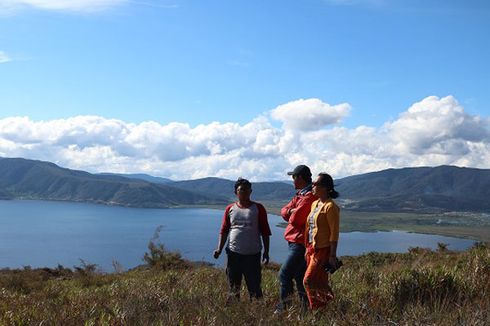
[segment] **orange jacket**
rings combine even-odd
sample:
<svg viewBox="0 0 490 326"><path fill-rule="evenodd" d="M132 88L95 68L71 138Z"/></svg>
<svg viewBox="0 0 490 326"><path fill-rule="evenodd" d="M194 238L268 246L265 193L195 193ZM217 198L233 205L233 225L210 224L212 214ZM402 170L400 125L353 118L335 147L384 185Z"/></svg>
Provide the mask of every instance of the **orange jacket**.
<svg viewBox="0 0 490 326"><path fill-rule="evenodd" d="M311 212L313 212L317 206L319 207L318 211L314 215L313 238L312 244L314 248L323 248L328 247L330 242L338 241L339 235L339 215L340 209L332 199L327 200L324 204L319 200L314 201L311 206ZM309 237L309 216L306 221L305 232L305 238L307 244Z"/></svg>

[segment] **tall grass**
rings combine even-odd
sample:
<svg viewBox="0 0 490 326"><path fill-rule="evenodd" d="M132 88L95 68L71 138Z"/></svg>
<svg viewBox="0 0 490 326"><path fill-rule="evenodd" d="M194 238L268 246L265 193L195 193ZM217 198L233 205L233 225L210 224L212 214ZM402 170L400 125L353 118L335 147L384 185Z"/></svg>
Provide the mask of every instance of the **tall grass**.
<svg viewBox="0 0 490 326"><path fill-rule="evenodd" d="M49 269L0 270L0 325L284 325L477 325L490 325L490 249L488 245L479 244L465 252L453 252L446 250L432 251L415 247L405 254L390 254L372 253L356 257L343 257L344 266L331 277L336 297L326 309L313 313L300 313L298 302L282 315L275 315L273 311L278 297L279 286L277 276L278 264L273 264L263 270L263 282L264 298L259 301L249 301L244 294L241 302L226 307L227 285L223 270L209 266L194 265L181 259L177 254L166 252L163 246L152 246L146 256L147 265L127 272L108 274L100 273L88 264L72 270L61 267Z"/></svg>

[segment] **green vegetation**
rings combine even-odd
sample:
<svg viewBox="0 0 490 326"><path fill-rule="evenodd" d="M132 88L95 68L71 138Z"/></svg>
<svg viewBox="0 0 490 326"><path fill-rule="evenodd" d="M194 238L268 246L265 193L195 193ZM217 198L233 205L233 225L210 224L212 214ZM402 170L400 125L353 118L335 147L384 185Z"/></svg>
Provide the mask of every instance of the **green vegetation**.
<svg viewBox="0 0 490 326"><path fill-rule="evenodd" d="M351 232L356 231L365 232L386 231L399 230L411 232L443 235L447 236L468 238L480 241L490 242L490 214L461 212L424 214L420 213L378 212L364 212L342 209L341 214L341 223L340 228L342 232ZM280 215L281 203L271 203L265 206L271 213ZM287 223L280 223L279 226L285 227Z"/></svg>
<svg viewBox="0 0 490 326"><path fill-rule="evenodd" d="M183 205L202 204L224 204L226 200L217 196L196 193L162 184L150 183L143 180L126 178L115 175L97 175L86 172L62 168L52 163L16 158L1 158L0 163L0 199L28 199L61 201L84 202L132 207L153 208L165 208Z"/></svg>
<svg viewBox="0 0 490 326"><path fill-rule="evenodd" d="M166 180L143 175L131 175L123 176L107 174L102 175L62 168L52 163L15 158L0 158L0 199L28 199L85 202L133 207L152 208L185 207L196 205L224 205L235 198L233 192L234 181L212 177L194 180L176 181ZM392 169L352 176L336 180L337 190L342 194L338 202L343 207L354 211L387 212L437 213L455 211L488 213L490 209L490 169L461 168L449 166L436 167ZM295 192L291 183L277 182L254 182L252 199L262 202L288 202Z"/></svg>
<svg viewBox="0 0 490 326"><path fill-rule="evenodd" d="M409 213L369 212L360 212L343 209L341 217L341 228L342 232L360 231L368 232L373 231L383 231L402 230L411 232L435 234L459 237L464 237L482 241L490 241L490 215L481 213L451 213L431 214Z"/></svg>
<svg viewBox="0 0 490 326"><path fill-rule="evenodd" d="M490 169L463 168L452 166L439 166L437 167L426 167L391 169L351 176L342 179L336 180L337 188L344 202L344 207L364 211L395 211L430 212L453 211L471 211L488 212L490 208L490 186Z"/></svg>
<svg viewBox="0 0 490 326"><path fill-rule="evenodd" d="M106 274L98 273L93 265L84 263L73 271L59 266L55 269L0 270L0 325L244 325L333 325L488 325L490 321L490 246L480 243L466 252L450 252L442 243L437 251L415 248L404 254L388 254L372 253L357 257L343 257L344 265L332 278L336 299L324 310L313 313L300 314L296 305L283 315L274 315L273 311L278 295L277 264L272 264L264 270L263 277L264 300L249 302L244 288L241 303L226 306L227 286L223 270L209 266L197 265L184 261L176 254L167 252L159 245L150 246L145 258L149 265L129 271Z"/></svg>

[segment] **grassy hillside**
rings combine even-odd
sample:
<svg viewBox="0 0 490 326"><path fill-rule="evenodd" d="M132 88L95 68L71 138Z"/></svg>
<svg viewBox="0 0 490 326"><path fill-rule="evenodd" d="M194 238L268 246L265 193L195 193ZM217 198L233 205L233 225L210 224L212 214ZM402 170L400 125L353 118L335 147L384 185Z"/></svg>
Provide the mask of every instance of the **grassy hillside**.
<svg viewBox="0 0 490 326"><path fill-rule="evenodd" d="M244 325L468 325L488 325L490 321L490 249L487 245L479 244L468 251L460 253L446 251L443 244L436 252L418 248L411 249L407 254L386 254L372 253L357 257L343 257L344 266L333 275L333 287L337 297L326 309L315 313L300 314L296 307L281 315L273 315L278 294L277 265L273 265L263 271L264 300L257 302L248 302L245 291L240 304L225 306L227 287L223 270L207 266L198 266L181 260L178 255L167 253L154 246L146 258L150 265L127 272L100 275L91 264L82 266L73 271L60 267L56 269L42 269L6 270L0 271L0 324L5 325Z"/></svg>
<svg viewBox="0 0 490 326"><path fill-rule="evenodd" d="M109 173L99 173L99 175L114 176L119 176L132 179L137 179L153 183L162 184L170 184L174 182L173 180L166 178L156 177L146 174L129 174Z"/></svg>
<svg viewBox="0 0 490 326"><path fill-rule="evenodd" d="M143 180L132 179L114 175L96 175L86 172L62 168L52 163L14 158L2 158L0 162L0 196L8 196L12 198L90 202L135 207L168 207L182 205L225 203L224 199L217 196L207 195L171 187L167 185L151 183Z"/></svg>
<svg viewBox="0 0 490 326"><path fill-rule="evenodd" d="M123 176L112 174L96 174L62 168L53 163L15 158L0 158L0 199L32 199L78 201L135 207L163 207L223 204L235 199L233 192L234 181L212 177L194 180L176 181L139 174ZM433 167L393 169L347 177L336 181L337 189L341 195L338 201L345 209L367 212L399 212L438 213L456 211L490 213L490 170L445 166ZM253 182L253 200L272 203L289 201L295 191L291 183L279 182Z"/></svg>
<svg viewBox="0 0 490 326"><path fill-rule="evenodd" d="M341 195L342 200L348 199L345 203L346 208L368 211L420 211L431 212L443 210L448 211L490 211L490 169L463 168L452 166L440 166L438 167L430 167L391 169L347 177L336 181L337 188Z"/></svg>
<svg viewBox="0 0 490 326"><path fill-rule="evenodd" d="M235 200L234 189L234 185L235 181L212 177L193 180L178 181L171 184L172 186L189 191L195 191L204 194L213 194L228 198L230 200ZM288 201L295 193L294 187L290 184L282 182L253 182L252 186L253 192L252 196L254 200L261 201L281 200Z"/></svg>

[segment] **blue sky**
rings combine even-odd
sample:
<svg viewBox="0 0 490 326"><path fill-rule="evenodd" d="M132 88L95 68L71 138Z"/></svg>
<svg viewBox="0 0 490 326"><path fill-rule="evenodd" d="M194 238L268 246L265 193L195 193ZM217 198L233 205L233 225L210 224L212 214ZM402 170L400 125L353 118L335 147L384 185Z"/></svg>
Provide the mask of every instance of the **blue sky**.
<svg viewBox="0 0 490 326"><path fill-rule="evenodd" d="M349 107L332 122L324 123L322 133L337 128L353 133L360 127L374 128L377 136L396 123L413 105L433 95L441 100L450 95L455 101L453 107L461 107L469 120L483 119L483 146L477 154L473 153L475 146L467 144L468 150L480 159L464 159L469 152L462 151L459 158L433 159L442 149L430 151L431 158L420 162L413 159L394 160L387 166L451 164L488 167L484 160L488 154L488 125L490 93L490 3L486 1L322 0L282 1L74 0L71 5L59 0L0 0L0 119L11 126L14 117L27 117L32 124L82 116L93 116L138 125L153 120L163 128L174 122L186 123L192 131L199 125L234 123L242 127L284 105L303 99L319 99L326 110L347 103ZM70 166L95 170L105 169L138 172L135 166L91 166L66 158L59 161ZM42 159L31 146L16 151L0 142L0 156L23 155ZM282 135L271 141L277 146L287 131L286 120L268 118L269 128ZM160 158L158 167L151 165L144 171L168 176L171 162ZM338 170L338 176L386 167L375 163L364 168ZM284 152L286 164L278 166L280 172L303 159L290 157L297 152ZM222 173L224 166L205 172L230 177L241 171L237 166ZM452 148L433 135L429 139L442 148ZM267 179L270 171L256 172L257 167L249 171ZM192 159L202 156L194 153L182 159ZM456 137L457 132L447 132L448 137ZM80 151L88 148L74 142ZM255 163L266 165L263 157ZM299 107L293 115L303 115ZM214 139L222 150L227 147ZM319 150L324 154L333 148ZM201 174L188 171L193 177ZM13 140L4 135L5 142Z"/></svg>

